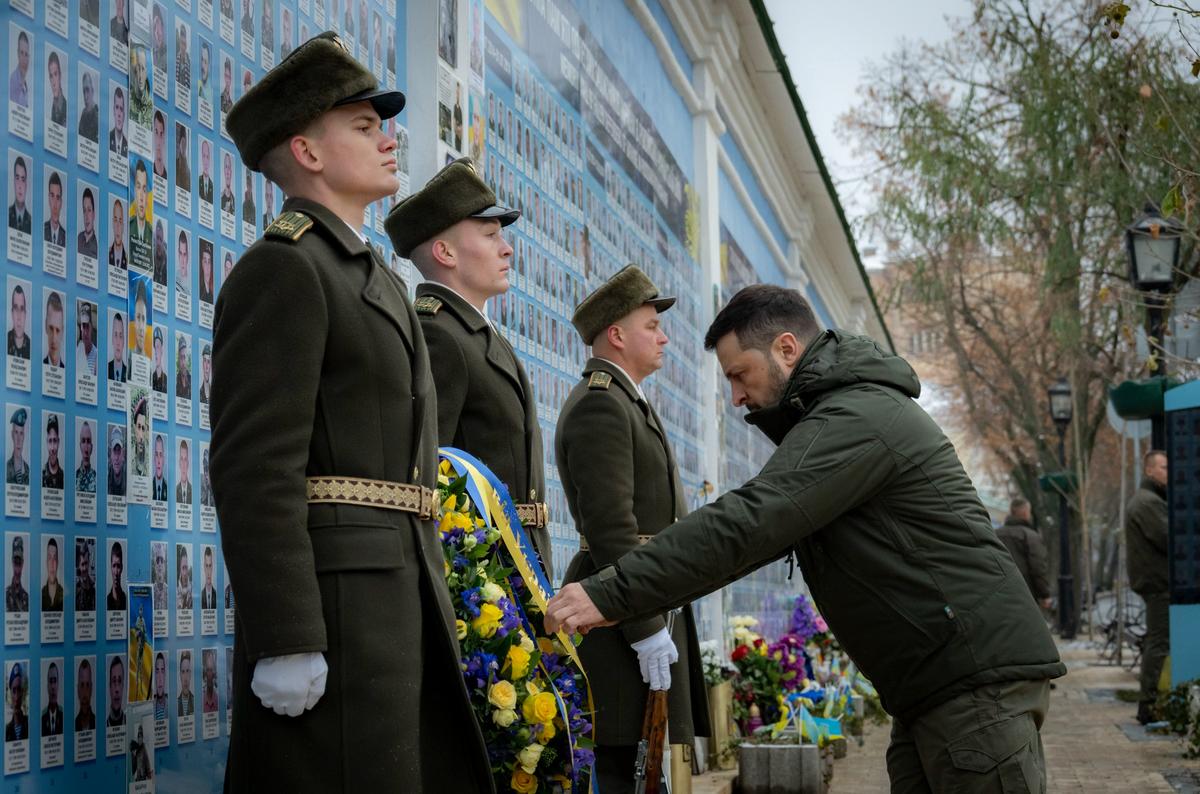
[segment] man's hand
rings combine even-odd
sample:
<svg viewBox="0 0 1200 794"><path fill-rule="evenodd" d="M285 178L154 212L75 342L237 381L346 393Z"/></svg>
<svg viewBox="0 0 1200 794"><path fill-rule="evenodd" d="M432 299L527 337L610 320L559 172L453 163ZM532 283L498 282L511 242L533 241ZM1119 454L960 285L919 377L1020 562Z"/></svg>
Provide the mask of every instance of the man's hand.
<svg viewBox="0 0 1200 794"><path fill-rule="evenodd" d="M631 643L631 647L637 653L640 670L644 681L649 684L651 690L668 690L671 684L670 665L678 661L678 651L666 627L639 641Z"/></svg>
<svg viewBox="0 0 1200 794"><path fill-rule="evenodd" d="M545 625L548 631L554 632L563 630L570 634L585 633L592 628L615 625L615 621L608 620L596 607L580 583L571 583L564 586L548 603Z"/></svg>
<svg viewBox="0 0 1200 794"><path fill-rule="evenodd" d="M273 710L276 714L294 717L315 706L325 690L328 668L323 654L313 652L265 658L256 663L251 684L252 691L260 700L264 706Z"/></svg>

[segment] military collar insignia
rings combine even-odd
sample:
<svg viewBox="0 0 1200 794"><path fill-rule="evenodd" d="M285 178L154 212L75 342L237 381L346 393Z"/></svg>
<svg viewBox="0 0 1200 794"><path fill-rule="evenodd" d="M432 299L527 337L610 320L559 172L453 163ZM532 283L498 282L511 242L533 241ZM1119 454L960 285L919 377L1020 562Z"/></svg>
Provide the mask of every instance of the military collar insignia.
<svg viewBox="0 0 1200 794"><path fill-rule="evenodd" d="M588 383L589 389L598 389L609 390L614 377L609 373L601 371L595 371L591 373Z"/></svg>
<svg viewBox="0 0 1200 794"><path fill-rule="evenodd" d="M285 239L295 242L313 226L314 222L312 218L301 212L290 210L280 214L264 232L265 236Z"/></svg>
<svg viewBox="0 0 1200 794"><path fill-rule="evenodd" d="M413 305L416 312L422 315L435 316L443 306L443 302L438 298L431 296L422 296L415 300Z"/></svg>

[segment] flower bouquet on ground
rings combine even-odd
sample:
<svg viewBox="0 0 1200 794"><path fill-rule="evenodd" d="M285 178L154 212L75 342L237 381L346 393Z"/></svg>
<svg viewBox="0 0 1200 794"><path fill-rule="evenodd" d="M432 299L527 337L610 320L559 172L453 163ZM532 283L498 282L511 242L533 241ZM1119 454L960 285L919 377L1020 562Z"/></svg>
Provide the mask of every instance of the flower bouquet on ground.
<svg viewBox="0 0 1200 794"><path fill-rule="evenodd" d="M438 488L441 513L438 529L445 558L445 571L455 613L466 684L487 748L497 792L515 791L521 794L590 791L593 762L590 691L571 637L545 635L541 622L550 589L503 485L479 461L457 450L442 448L439 466Z"/></svg>
<svg viewBox="0 0 1200 794"><path fill-rule="evenodd" d="M753 630L759 624L755 618L748 616L733 616L730 621L733 631L735 647L729 656L737 672L734 682L733 714L744 736L751 736L765 724L769 725L778 719L780 698L783 690L782 684L783 670L778 661L769 654L767 642Z"/></svg>

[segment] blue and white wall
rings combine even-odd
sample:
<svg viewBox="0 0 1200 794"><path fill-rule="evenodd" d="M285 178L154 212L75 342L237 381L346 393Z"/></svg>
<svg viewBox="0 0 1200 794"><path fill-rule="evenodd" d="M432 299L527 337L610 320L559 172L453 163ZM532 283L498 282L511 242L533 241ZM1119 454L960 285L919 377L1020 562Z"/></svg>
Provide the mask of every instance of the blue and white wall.
<svg viewBox="0 0 1200 794"><path fill-rule="evenodd" d="M128 786L128 737L105 728L111 659L128 653L137 615L106 609L111 544L123 547L123 586L160 584L146 640L166 661L168 708L145 724L154 738L160 791L220 791L228 733L228 652L232 644L233 608L200 609L204 548L214 548L213 584L222 597L227 584L214 514L203 491L209 420L200 393L213 304L231 262L259 235L282 201L280 193L243 168L221 122L226 63L232 100L305 37L335 29L381 82L404 89L409 107L387 126L397 137L404 193L422 185L450 157L474 155L502 200L525 213L514 228L514 288L488 311L517 347L535 384L545 436L555 569L561 572L577 547L553 457L553 432L561 404L587 356L568 320L577 302L620 267L635 261L679 304L664 316L671 341L666 366L645 384L670 434L692 508L753 475L771 450L742 420L701 338L716 309L741 285L759 281L791 285L809 296L823 322L883 336L830 194L748 0L130 0L99 0L95 24L83 17L86 1L7 0L0 14L8 44L4 90L5 204L16 205L23 188L31 232L4 224L4 330L14 329L13 288L21 284L30 352L5 351L4 426L6 461L19 439L32 484L5 484L3 578L29 593L29 610L5 609L4 680L18 663L28 683L22 707L29 716L30 738L5 744L5 791L118 791ZM701 633L720 638L728 614L756 613L775 634L802 582L776 563L701 603ZM168 495L158 502L144 480L129 478L124 499L106 486L117 428L128 465L137 403L144 393L151 406L148 439L162 435ZM151 297L146 326L164 335L166 392L155 390L153 355L137 359L129 384L106 379L117 312L131 348L129 315L139 282ZM146 165L150 229L162 228L163 246L128 239L139 161ZM97 732L73 732L83 659L89 660ZM61 738L40 735L52 661L67 725ZM40 605L52 537L67 598L61 612ZM93 307L99 373L93 379L77 356L85 305ZM75 486L84 423L93 435L91 463L99 476L94 498ZM45 311L52 292L63 305L64 368L43 365L57 323ZM77 554L88 548L99 607L76 604ZM53 415L66 487L41 486ZM394 200L369 208L365 231L382 251L390 251L381 223ZM179 718L180 661L189 659L195 717ZM124 100L126 148L108 146L117 87ZM98 257L82 244L85 189L93 199ZM116 223L129 256L125 267L108 264ZM48 64L54 53L67 111L62 125ZM207 151L214 202L203 202L199 183ZM55 212L66 232L64 246L43 234ZM129 20L128 46L113 19L120 6ZM391 265L415 287L411 265L392 256ZM153 570L152 553L165 550L165 582ZM177 559L186 551L193 575L181 584ZM9 421L22 407L27 415L21 440ZM217 709L203 713L205 686L216 689ZM11 551L18 537L25 553L18 573ZM51 173L62 184L60 208L50 191ZM190 401L178 386L181 368L191 382ZM202 52L210 68L208 92L202 91ZM192 486L189 499L174 498L185 478ZM154 114L162 114L165 136L155 137ZM12 720L11 690L6 692L4 721ZM87 128L95 101L96 141Z"/></svg>

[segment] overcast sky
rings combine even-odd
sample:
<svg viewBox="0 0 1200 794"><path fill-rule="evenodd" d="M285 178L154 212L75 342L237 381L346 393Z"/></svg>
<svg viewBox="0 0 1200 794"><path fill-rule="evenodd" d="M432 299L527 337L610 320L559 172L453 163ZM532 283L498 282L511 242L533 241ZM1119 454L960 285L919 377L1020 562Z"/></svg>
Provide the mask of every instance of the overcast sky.
<svg viewBox="0 0 1200 794"><path fill-rule="evenodd" d="M824 159L837 186L839 196L852 221L862 215L870 203L870 195L860 178L867 165L855 159L852 145L835 131L837 119L859 102L858 89L863 82L867 65L898 49L903 40L936 42L946 39L951 32L945 18L971 14L971 0L922 0L913 3L900 0L766 0L776 33ZM872 244L858 235L860 248Z"/></svg>

